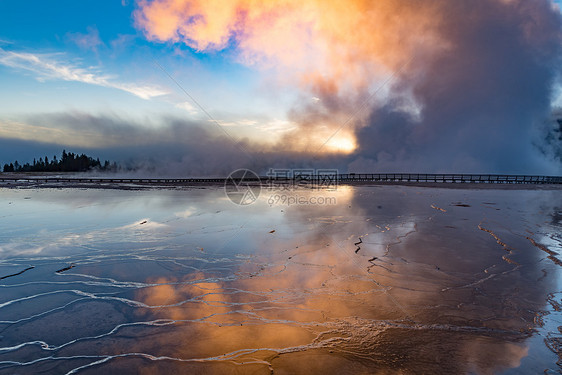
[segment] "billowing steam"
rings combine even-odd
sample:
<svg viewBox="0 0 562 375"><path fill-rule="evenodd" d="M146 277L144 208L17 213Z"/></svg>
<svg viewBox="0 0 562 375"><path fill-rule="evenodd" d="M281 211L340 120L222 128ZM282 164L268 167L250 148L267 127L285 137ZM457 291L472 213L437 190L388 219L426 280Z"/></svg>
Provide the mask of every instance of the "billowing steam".
<svg viewBox="0 0 562 375"><path fill-rule="evenodd" d="M402 0L353 1L303 0L266 1L240 0L227 1L199 0L142 0L135 14L136 23L150 40L184 43L200 52L233 48L240 62L260 67L272 67L287 80L301 89L303 96L318 98L317 102L294 106L288 116L300 125L299 130L289 135L280 146L288 151L298 149L312 152L324 150L323 143L340 128L330 141L344 144L355 157L349 168L356 170L393 170L487 172L560 172L560 163L547 159L545 148L536 146L544 137L538 125L549 117L552 88L559 75L562 40L560 11L548 0L428 0L417 2ZM378 89L377 94L365 101L372 92Z"/></svg>

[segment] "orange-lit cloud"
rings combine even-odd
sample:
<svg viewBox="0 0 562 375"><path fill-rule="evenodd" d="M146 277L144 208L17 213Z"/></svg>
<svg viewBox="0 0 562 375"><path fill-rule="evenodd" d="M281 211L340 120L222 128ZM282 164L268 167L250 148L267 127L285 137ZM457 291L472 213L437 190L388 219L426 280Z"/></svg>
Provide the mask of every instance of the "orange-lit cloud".
<svg viewBox="0 0 562 375"><path fill-rule="evenodd" d="M299 88L302 99L288 113L289 119L300 126L285 136L279 147L291 152L297 143L300 151L331 150L322 146L328 137L320 130L327 129L336 145L348 144L345 149L370 159L372 164L355 164L355 168L378 168L382 160L390 160L389 167L399 171L419 160L421 169L465 169L468 164L476 174L483 165L496 172L511 170L521 162L511 163L524 148L527 161L537 157L528 135L534 125L548 110L552 83L559 77L562 33L560 13L550 0L431 0L415 2L400 0L280 0L231 0L141 0L134 16L136 25L152 41L182 43L201 52L224 51L242 63L279 74L279 81ZM514 138L519 144L516 148L508 141L498 149L494 139ZM497 134L483 139L483 129L490 130L490 123ZM335 134L343 124L353 135ZM498 161L499 167L490 166L490 160ZM450 145L450 149L441 150L441 145ZM529 162L535 168L541 165Z"/></svg>
<svg viewBox="0 0 562 375"><path fill-rule="evenodd" d="M291 119L305 129L314 128L314 132L298 132L286 135L284 144L300 150L314 151L321 148L325 151L338 151L337 147L321 147L357 108L368 90L383 83L388 75L403 69L416 53L429 53L433 50L445 48L446 44L437 32L440 15L436 2L419 3L414 7L406 2L398 0L363 1L311 0L258 1L250 0L219 1L177 0L143 0L135 14L136 23L150 40L179 42L199 51L216 51L235 46L236 58L244 64L276 69L284 81L297 86L320 100L304 107L300 105L290 113ZM356 143L348 134L336 134L331 143L352 145ZM350 121L348 128L352 128L356 121ZM354 151L351 147L346 147L345 152ZM356 113L357 119L366 113Z"/></svg>
<svg viewBox="0 0 562 375"><path fill-rule="evenodd" d="M200 51L215 51L234 47L237 59L245 64L259 67L272 68L282 74L283 81L295 85L321 99L315 106L326 112L326 118L321 121L316 117L309 126L329 128L328 136L314 132L314 137L305 137L299 132L299 143L307 143L299 149L317 150L342 122L337 116L344 114L349 116L361 94L381 82L391 73L402 69L416 52L443 48L445 45L434 31L438 18L433 5L416 4L415 8L402 1L393 0L371 1L342 1L298 0L269 1L237 0L233 1L157 0L153 1L141 1L135 16L136 23L150 40L180 42ZM339 147L326 147L323 151L353 151L355 142L349 135L336 135L333 143L346 146L344 150ZM302 118L296 121L302 125Z"/></svg>
<svg viewBox="0 0 562 375"><path fill-rule="evenodd" d="M374 76L383 69L394 70L405 63L417 49L441 48L440 40L434 30L438 21L438 13L435 5L421 3L413 6L402 1L392 0L371 1L301 0L268 1L238 0L231 1L165 0L147 1L143 0L135 14L136 25L143 29L147 37L151 40L181 42L199 51L222 50L230 46L235 46L239 57L245 64L271 64L292 69L296 77L305 85L323 85L336 92L343 82L356 88L369 84Z"/></svg>

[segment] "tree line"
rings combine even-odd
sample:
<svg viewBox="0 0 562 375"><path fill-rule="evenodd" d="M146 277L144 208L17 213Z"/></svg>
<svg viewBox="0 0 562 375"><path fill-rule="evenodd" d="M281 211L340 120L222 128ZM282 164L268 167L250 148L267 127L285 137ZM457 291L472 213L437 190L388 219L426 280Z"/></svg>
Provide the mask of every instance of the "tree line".
<svg viewBox="0 0 562 375"><path fill-rule="evenodd" d="M107 160L102 164L99 158L95 159L84 154L79 155L71 152L67 153L64 149L59 160L55 154L51 160L47 156L39 158L39 160L34 159L33 164L29 163L21 164L16 160L15 162L8 164L4 164L3 168L3 172L82 172L94 169L106 171L117 169L117 165L115 162L111 163Z"/></svg>

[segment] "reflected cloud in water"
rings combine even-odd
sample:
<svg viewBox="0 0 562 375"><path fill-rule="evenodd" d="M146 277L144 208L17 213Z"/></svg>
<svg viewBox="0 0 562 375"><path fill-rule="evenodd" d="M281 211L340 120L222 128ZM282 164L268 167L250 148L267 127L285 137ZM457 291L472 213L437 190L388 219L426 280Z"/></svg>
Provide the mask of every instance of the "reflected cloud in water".
<svg viewBox="0 0 562 375"><path fill-rule="evenodd" d="M298 196L328 196L336 198L337 205L268 205L266 193L254 205L239 207L226 200L221 189L132 191L26 191L4 190L0 206L12 205L3 218L8 229L1 238L2 275L30 264L36 267L18 276L3 279L0 306L0 371L34 372L44 370L117 373L140 366L149 374L174 371L284 373L467 373L495 373L505 371L543 371L546 364L555 371L557 357L542 343L541 316L546 316L548 293L559 299L559 267L536 243L553 250L560 249L560 222L553 220L562 204L557 191L488 189L484 190L442 189L389 186L385 187L339 187L338 191L298 190ZM18 229L25 222L27 230Z"/></svg>

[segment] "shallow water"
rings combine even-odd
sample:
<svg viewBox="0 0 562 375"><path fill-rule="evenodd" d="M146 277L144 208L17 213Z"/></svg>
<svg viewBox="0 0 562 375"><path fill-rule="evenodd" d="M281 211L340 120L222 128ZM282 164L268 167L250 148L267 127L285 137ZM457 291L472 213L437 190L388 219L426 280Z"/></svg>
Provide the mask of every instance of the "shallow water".
<svg viewBox="0 0 562 375"><path fill-rule="evenodd" d="M231 203L220 188L180 190L0 189L0 337L0 374L69 373L271 373L480 373L559 373L558 345L562 345L561 279L562 223L562 195L559 190L469 190L390 186L380 187L340 187L335 191L299 190L286 193L301 197L301 204L270 204L271 192L263 191L256 203L244 207ZM303 204L319 197L335 198L337 204Z"/></svg>

